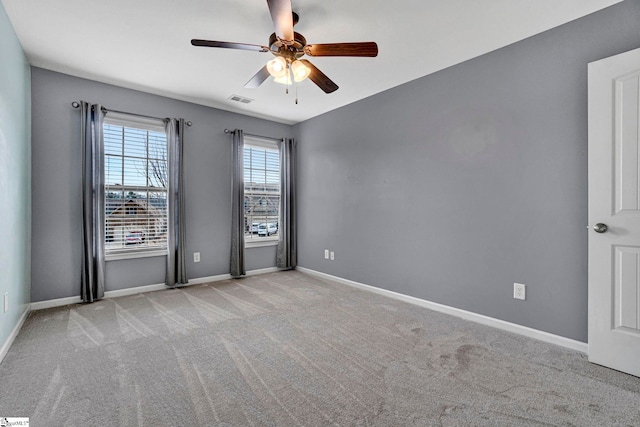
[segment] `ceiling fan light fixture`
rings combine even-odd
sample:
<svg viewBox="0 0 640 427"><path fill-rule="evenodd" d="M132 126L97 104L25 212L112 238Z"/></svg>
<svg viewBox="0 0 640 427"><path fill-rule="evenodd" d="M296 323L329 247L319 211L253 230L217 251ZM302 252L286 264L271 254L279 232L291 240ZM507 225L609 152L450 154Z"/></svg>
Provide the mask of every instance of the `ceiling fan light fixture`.
<svg viewBox="0 0 640 427"><path fill-rule="evenodd" d="M312 70L300 61L296 60L292 62L291 66L293 74L294 79L297 83L306 79L310 74Z"/></svg>
<svg viewBox="0 0 640 427"><path fill-rule="evenodd" d="M287 64L284 58L280 57L277 57L267 62L267 69L270 75L277 79L278 78L285 77L288 73Z"/></svg>
<svg viewBox="0 0 640 427"><path fill-rule="evenodd" d="M275 77L274 80L274 82L287 85L291 85L292 83L290 75L291 74L287 72L287 73L279 77Z"/></svg>

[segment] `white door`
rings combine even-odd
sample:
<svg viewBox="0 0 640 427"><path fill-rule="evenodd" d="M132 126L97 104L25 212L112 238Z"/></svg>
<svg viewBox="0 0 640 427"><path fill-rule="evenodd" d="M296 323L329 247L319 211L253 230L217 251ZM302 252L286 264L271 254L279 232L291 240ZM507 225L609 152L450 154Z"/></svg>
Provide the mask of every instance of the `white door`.
<svg viewBox="0 0 640 427"><path fill-rule="evenodd" d="M589 312L588 355L590 361L640 377L640 49L624 53L589 64L588 134L589 138Z"/></svg>

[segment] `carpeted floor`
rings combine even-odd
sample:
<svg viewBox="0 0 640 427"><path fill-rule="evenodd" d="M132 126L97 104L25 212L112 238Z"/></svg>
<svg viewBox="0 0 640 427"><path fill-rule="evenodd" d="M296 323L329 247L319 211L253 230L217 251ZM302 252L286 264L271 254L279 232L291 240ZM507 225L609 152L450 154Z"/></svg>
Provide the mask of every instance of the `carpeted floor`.
<svg viewBox="0 0 640 427"><path fill-rule="evenodd" d="M32 312L0 367L0 416L30 417L31 426L322 426L327 425L360 426L504 426L527 425L588 426L640 426L640 379L588 363L582 354L292 271L100 301L89 305L77 305Z"/></svg>

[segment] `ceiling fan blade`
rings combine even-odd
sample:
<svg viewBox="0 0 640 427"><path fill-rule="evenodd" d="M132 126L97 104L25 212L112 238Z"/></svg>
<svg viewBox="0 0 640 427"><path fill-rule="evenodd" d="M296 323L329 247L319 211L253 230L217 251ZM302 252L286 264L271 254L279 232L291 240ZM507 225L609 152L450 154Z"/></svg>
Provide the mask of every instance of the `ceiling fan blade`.
<svg viewBox="0 0 640 427"><path fill-rule="evenodd" d="M211 47L224 48L245 50L261 52L268 52L269 48L265 46L251 44L228 42L218 41L214 41L198 39L192 39L190 43L194 46Z"/></svg>
<svg viewBox="0 0 640 427"><path fill-rule="evenodd" d="M343 43L321 44L309 44L304 47L304 53L311 56L338 56L361 57L376 57L378 53L378 48L376 42L355 42L353 43Z"/></svg>
<svg viewBox="0 0 640 427"><path fill-rule="evenodd" d="M291 4L291 0L267 0L268 5L273 23L275 28L275 33L278 38L283 41L289 41L293 42L294 38L293 29L293 16Z"/></svg>
<svg viewBox="0 0 640 427"><path fill-rule="evenodd" d="M335 91L339 88L335 83L316 67L308 60L303 59L299 61L304 63L311 71L309 78L321 89L326 93L331 93Z"/></svg>
<svg viewBox="0 0 640 427"><path fill-rule="evenodd" d="M244 87L247 88L258 88L270 75L266 65L258 71L245 85Z"/></svg>

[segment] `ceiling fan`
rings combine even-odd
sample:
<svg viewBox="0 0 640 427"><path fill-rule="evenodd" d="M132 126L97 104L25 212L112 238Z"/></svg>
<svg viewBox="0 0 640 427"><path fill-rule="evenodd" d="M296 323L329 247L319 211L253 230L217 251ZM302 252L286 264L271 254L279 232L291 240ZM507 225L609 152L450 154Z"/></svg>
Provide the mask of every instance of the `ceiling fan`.
<svg viewBox="0 0 640 427"><path fill-rule="evenodd" d="M375 57L378 53L378 48L375 42L332 43L328 44L307 44L305 38L300 34L293 31L293 27L298 22L299 16L292 11L291 0L266 0L276 30L270 37L268 46L240 43L194 39L190 40L193 46L213 47L246 50L260 52L270 52L275 56L245 84L245 88L258 88L269 76L273 76L276 82L286 84L291 84L292 80L298 82L308 78L327 94L333 92L339 88L334 82L308 60L299 58L305 55L317 57L322 56Z"/></svg>

